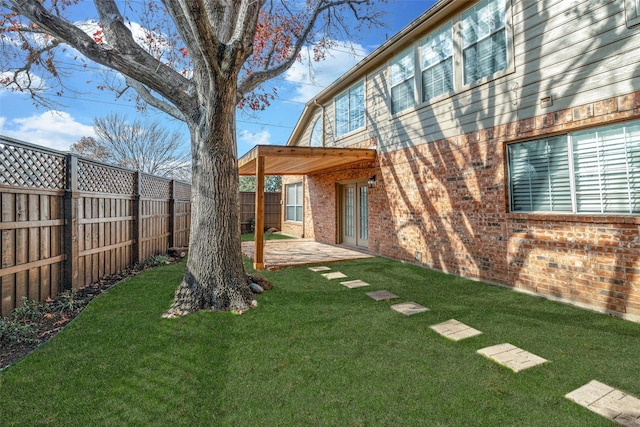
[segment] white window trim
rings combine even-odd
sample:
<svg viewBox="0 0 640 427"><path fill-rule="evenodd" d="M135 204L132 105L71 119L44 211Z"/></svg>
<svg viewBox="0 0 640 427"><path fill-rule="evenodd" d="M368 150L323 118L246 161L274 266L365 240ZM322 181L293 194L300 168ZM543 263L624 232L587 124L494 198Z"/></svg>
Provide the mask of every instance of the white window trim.
<svg viewBox="0 0 640 427"><path fill-rule="evenodd" d="M323 113L321 112L313 123L309 137L309 147L324 147L325 143L324 132L324 126ZM313 145L314 139L313 141L314 134L318 126L320 126L320 145Z"/></svg>
<svg viewBox="0 0 640 427"><path fill-rule="evenodd" d="M459 16L457 20L454 24L455 41L454 46L454 76L455 80L454 87L459 88L456 92L457 93L479 86L500 78L511 73L515 72L513 45L512 5L511 0L505 0L505 25L506 59L507 65L504 69L466 84L464 82L464 71L462 39L462 16L469 8L465 9ZM478 3L476 2L470 7L473 7Z"/></svg>
<svg viewBox="0 0 640 427"><path fill-rule="evenodd" d="M366 129L367 127L367 107L367 92L366 75L364 78L351 85L350 87L336 96L335 96L333 104L334 112L334 138L337 140L345 138L351 135ZM346 94L348 97L351 90L356 87L362 83L364 93L363 100L364 115L363 126L352 130L351 129L346 132L342 134L338 134L338 128L337 113L336 102L338 98ZM349 106L349 111L351 110L351 106Z"/></svg>
<svg viewBox="0 0 640 427"><path fill-rule="evenodd" d="M421 41L443 27L445 23L412 44L410 48L414 49L414 68L415 107L402 110L394 113L392 108L391 97L386 98L390 121L409 112L433 105L441 101L463 93L474 88L488 83L515 72L515 60L513 34L513 23L512 0L505 0L505 31L507 62L506 67L502 70L464 85L462 50L462 15L468 8L463 11L451 21L453 42L453 57L452 61L453 71L453 91L439 95L423 102L422 83L422 69L419 50ZM388 60L386 71L387 88L391 89L391 77L390 68L392 60ZM636 3L635 2L640 0L624 0ZM337 138L343 138L343 134ZM474 2L473 7L478 2Z"/></svg>
<svg viewBox="0 0 640 427"><path fill-rule="evenodd" d="M574 215L606 215L610 216L615 215L625 215L638 216L638 212L625 212L607 211L601 208L601 212L579 210L577 205L578 195L576 183L576 179L574 149L573 137L583 130L578 130L560 135L566 137L567 151L567 158L569 173L570 192L571 204L571 211L557 211L535 210L528 211L513 210L513 205L512 174L510 156L508 147L533 141L540 140L537 139L512 143L507 145L506 157L507 165L507 185L509 192L509 213L514 214L551 214ZM585 130L599 133L617 125L603 125ZM639 123L639 120L635 120L616 124L624 127L626 134L627 126ZM631 201L631 196L632 190L627 182L629 202ZM600 189L600 198L605 193ZM626 163L627 171L630 165ZM629 210L632 208L630 204Z"/></svg>
<svg viewBox="0 0 640 427"><path fill-rule="evenodd" d="M304 187L302 182L294 182L296 183L285 184L285 221L287 222L302 223L304 219ZM296 199L297 199L297 186L300 186L301 190L301 194L302 200L297 200L294 201L300 204L291 204L288 195L288 187L296 187ZM292 219L287 218L287 208L292 207L294 208L294 219L297 206L298 207L302 207L301 212L302 211L300 220Z"/></svg>
<svg viewBox="0 0 640 427"><path fill-rule="evenodd" d="M417 59L419 65L420 79L420 84L418 84L420 105L425 104L429 104L443 98L447 98L455 94L457 86L456 83L456 66L455 62L456 50L456 37L455 26L453 22L449 21L420 39L417 43L415 48ZM453 89L425 100L423 90L424 86L423 75L426 70L434 67L438 64L442 63L444 61L440 61L427 67L422 67L421 46L422 42L430 36L442 30L445 27L449 27L451 32L451 36L453 48L451 56L452 72L452 78Z"/></svg>
<svg viewBox="0 0 640 427"><path fill-rule="evenodd" d="M640 0L625 0L625 12L627 27L630 28L640 24Z"/></svg>
<svg viewBox="0 0 640 427"><path fill-rule="evenodd" d="M419 104L420 94L416 90L416 81L417 83L416 73L418 68L417 63L416 48L413 46L407 49L406 49L391 59L388 65L389 73L389 109L392 115L397 115L412 108ZM392 86L392 77L391 68L395 60L404 55L411 50L412 55L413 67L413 74L410 76L399 82ZM394 111L392 94L393 88L408 81L412 81L413 101L413 105L408 106L398 111Z"/></svg>

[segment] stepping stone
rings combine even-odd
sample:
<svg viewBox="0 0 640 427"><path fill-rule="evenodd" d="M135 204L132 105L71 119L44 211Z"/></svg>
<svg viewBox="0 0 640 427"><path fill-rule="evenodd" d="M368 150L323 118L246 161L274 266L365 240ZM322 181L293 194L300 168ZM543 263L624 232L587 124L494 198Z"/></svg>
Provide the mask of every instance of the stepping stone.
<svg viewBox="0 0 640 427"><path fill-rule="evenodd" d="M389 292L385 290L379 290L381 291L376 291L365 294L376 301L389 300L400 298L398 296Z"/></svg>
<svg viewBox="0 0 640 427"><path fill-rule="evenodd" d="M511 369L516 372L542 364L548 361L543 358L507 343L505 343L477 350L477 352L495 362Z"/></svg>
<svg viewBox="0 0 640 427"><path fill-rule="evenodd" d="M309 267L309 271L310 270L313 272L317 272L330 270L330 268L326 266L319 266L317 267Z"/></svg>
<svg viewBox="0 0 640 427"><path fill-rule="evenodd" d="M348 276L340 272L330 272L332 273L328 273L320 274L324 277L329 280L344 278L348 277Z"/></svg>
<svg viewBox="0 0 640 427"><path fill-rule="evenodd" d="M406 302L404 303L396 304L391 306L391 310L392 309L408 316L419 313L424 312L429 310L429 309L421 305L414 302Z"/></svg>
<svg viewBox="0 0 640 427"><path fill-rule="evenodd" d="M458 341L467 338L482 334L482 332L471 327L454 319L452 319L445 322L435 325L430 326L434 331L443 336L454 341Z"/></svg>
<svg viewBox="0 0 640 427"><path fill-rule="evenodd" d="M639 427L640 425L640 399L634 396L613 388L596 380L592 380L587 384L565 395L566 398L621 425Z"/></svg>
<svg viewBox="0 0 640 427"><path fill-rule="evenodd" d="M368 286L370 286L371 285L361 280L351 280L353 281L348 281L342 282L340 283L350 289Z"/></svg>

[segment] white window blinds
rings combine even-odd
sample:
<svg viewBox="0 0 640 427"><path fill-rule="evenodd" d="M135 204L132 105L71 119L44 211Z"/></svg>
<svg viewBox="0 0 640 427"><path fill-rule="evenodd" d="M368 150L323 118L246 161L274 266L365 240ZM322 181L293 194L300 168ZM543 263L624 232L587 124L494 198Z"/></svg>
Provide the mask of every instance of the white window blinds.
<svg viewBox="0 0 640 427"><path fill-rule="evenodd" d="M394 114L412 106L415 104L414 85L414 73L415 73L413 49L408 49L391 61L390 68L391 98L391 103L392 113Z"/></svg>
<svg viewBox="0 0 640 427"><path fill-rule="evenodd" d="M510 202L512 211L534 212L538 211L588 213L616 213L635 214L640 213L640 121L590 129L560 136L508 145Z"/></svg>
<svg viewBox="0 0 640 427"><path fill-rule="evenodd" d="M469 84L506 68L507 64L507 50L505 29L506 13L506 0L483 0L464 13L462 19L463 76L464 84Z"/></svg>
<svg viewBox="0 0 640 427"><path fill-rule="evenodd" d="M431 34L420 42L420 55L422 74L422 100L427 101L437 96L448 93L453 91L453 50L452 27L451 22L440 29Z"/></svg>

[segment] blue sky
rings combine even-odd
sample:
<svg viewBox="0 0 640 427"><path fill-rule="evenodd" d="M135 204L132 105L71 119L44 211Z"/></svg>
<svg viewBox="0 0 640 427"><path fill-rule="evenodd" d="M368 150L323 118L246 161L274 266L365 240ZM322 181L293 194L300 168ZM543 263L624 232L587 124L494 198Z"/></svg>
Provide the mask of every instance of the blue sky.
<svg viewBox="0 0 640 427"><path fill-rule="evenodd" d="M312 74L307 65L298 63L286 73L270 82L278 91L278 98L264 111L248 114L238 111L237 118L238 151L241 155L257 144L285 144L307 101L333 81L434 4L436 0L392 0L380 6L387 14L385 18L386 27L364 34L352 42L357 55L354 55L346 45L330 53L325 61L313 64ZM92 122L95 117L103 117L110 113L119 112L132 118L139 114L133 101L116 98L112 92L96 90L102 79L97 67L90 64L86 68L75 67L67 77L66 83L76 91L66 91L65 96L55 99L63 105L53 109L35 105L28 95L0 89L0 134L28 142L64 151L84 136L93 136ZM185 147L188 147L189 136L184 124L150 108L146 114L149 119L160 121L168 127L179 130L184 136Z"/></svg>

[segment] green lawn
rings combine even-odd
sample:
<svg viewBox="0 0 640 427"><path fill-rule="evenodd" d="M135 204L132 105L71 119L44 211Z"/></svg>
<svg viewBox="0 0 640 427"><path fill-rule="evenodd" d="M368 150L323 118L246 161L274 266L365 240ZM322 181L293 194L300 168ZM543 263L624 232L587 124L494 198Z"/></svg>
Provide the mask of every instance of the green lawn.
<svg viewBox="0 0 640 427"><path fill-rule="evenodd" d="M638 358L640 351L640 325L385 259L369 259L331 264L333 269L371 283L370 288L348 289L303 267L263 273L274 283L274 289L258 296L259 306L242 315L205 312L170 321L159 317L169 306L184 265L164 266L128 279L92 302L74 322L45 346L0 374L0 419L3 426L49 425L80 426L92 425L279 426L607 426L610 422L562 397L593 378L639 397ZM506 341L545 358L551 362L516 374L477 354L475 350ZM401 301L415 301L432 309L428 312L407 317L388 309L392 302L374 302L364 292L385 289L401 296ZM483 331L483 335L454 343L437 335L428 326L453 318Z"/></svg>
<svg viewBox="0 0 640 427"><path fill-rule="evenodd" d="M277 233L264 233L264 239L267 240L273 240L290 239L294 239L295 237ZM255 237L254 233L247 233L241 235L241 240L244 241L254 241Z"/></svg>

